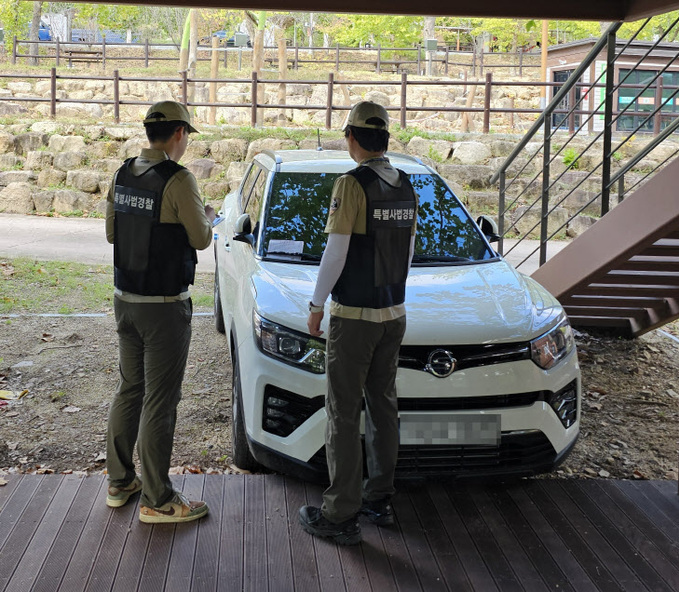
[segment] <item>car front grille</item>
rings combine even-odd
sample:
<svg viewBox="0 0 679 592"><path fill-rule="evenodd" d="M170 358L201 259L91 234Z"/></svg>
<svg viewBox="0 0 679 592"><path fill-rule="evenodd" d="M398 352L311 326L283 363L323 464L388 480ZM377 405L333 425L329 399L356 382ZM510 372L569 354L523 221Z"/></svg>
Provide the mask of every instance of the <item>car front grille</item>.
<svg viewBox="0 0 679 592"><path fill-rule="evenodd" d="M425 345L409 345L401 346L399 354L399 367L426 371L430 356L434 351L443 350L450 352L455 359L455 369L458 370L489 365L531 359L530 344L526 343L471 345L443 345L439 346Z"/></svg>
<svg viewBox="0 0 679 592"><path fill-rule="evenodd" d="M545 401L551 393L547 391L534 391L529 392L509 394L468 397L462 396L438 397L434 398L426 397L411 398L407 397L398 397L398 411L454 411L467 410L504 409L525 406L529 406L538 401Z"/></svg>
<svg viewBox="0 0 679 592"><path fill-rule="evenodd" d="M525 432L503 434L499 446L477 446L455 445L448 446L420 445L404 445L399 447L396 477L403 478L429 476L475 477L510 474L528 474L534 470L546 470L556 460L556 451L542 431L534 430ZM328 466L324 446L308 462L315 468L322 471Z"/></svg>

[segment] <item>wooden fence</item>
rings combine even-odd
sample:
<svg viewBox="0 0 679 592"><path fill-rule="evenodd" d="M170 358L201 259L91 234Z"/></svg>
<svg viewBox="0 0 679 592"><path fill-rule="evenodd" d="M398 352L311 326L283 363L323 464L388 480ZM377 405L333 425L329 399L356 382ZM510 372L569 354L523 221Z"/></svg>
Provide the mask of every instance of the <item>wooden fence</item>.
<svg viewBox="0 0 679 592"><path fill-rule="evenodd" d="M439 46L435 52L427 52L419 45L408 48L382 48L379 43L376 47L312 47L288 46L285 52L294 71L307 64L332 64L338 73L343 66L362 66L377 73L386 72L426 74L428 64L437 68L440 74L447 75L451 67L459 67L468 70L472 76L482 77L485 69L514 71L522 77L525 69L540 68L538 53L522 51L507 53L459 51L449 46ZM169 61L178 59L179 48L173 44L152 44L147 40L143 43L107 44L104 38L102 43L19 40L14 36L11 59L13 64L22 59L36 59L38 64L46 60L58 67L64 63L71 67L74 62L100 63L105 70L108 61L143 61L146 69L155 61ZM214 47L197 45L197 61L210 61L212 51L222 53L224 69L228 67L229 61L236 62L240 70L243 55L250 56L252 48L230 47ZM272 67L277 67L277 47L265 46L265 63ZM20 51L24 45L27 49L35 45L39 47L38 55ZM109 49L114 48L123 50L130 55L123 55L118 51L112 54ZM165 55L169 50L176 55ZM491 56L499 59L490 61Z"/></svg>
<svg viewBox="0 0 679 592"><path fill-rule="evenodd" d="M561 86L562 83L547 83L532 81L495 81L491 72L487 72L484 81L449 80L445 81L429 80L410 80L404 71L397 80L336 80L333 72L328 73L328 80L304 80L262 79L254 71L250 78L229 79L219 78L190 78L185 71L178 77L167 77L157 78L130 76L121 76L116 69L111 76L58 75L54 66L49 75L29 74L0 74L0 79L15 79L22 82L28 79L50 80L50 97L0 97L0 101L50 103L50 117L55 118L57 104L75 103L86 104L112 105L115 123L120 123L120 107L124 105L150 105L151 101L120 99L120 82L155 82L174 83L180 85L180 101L189 107L232 108L248 108L250 112L250 124L256 128L263 119L257 113L266 110L304 110L325 112L325 129L332 129L332 113L350 110L350 106L345 103L343 94L340 101L336 101L337 94L336 88L343 85L358 86L400 86L400 105L387 107L389 111L396 112L401 128L407 128L408 114L413 112L482 114L483 124L482 133L489 133L491 114L504 114L511 118L516 114L538 114L542 112L541 108L492 107L491 100L494 88L522 87L535 88ZM474 107L469 99L464 106L413 106L408 104L408 90L416 86L463 87L462 93L474 98L477 88L483 88L483 107ZM270 104L259 100L261 88L271 85L301 84L326 86L327 92L327 103L318 105ZM228 103L213 101L204 102L190 101L190 85L208 83L214 91L217 84L248 84L251 93L249 103ZM59 97L57 91L58 80L94 80L110 82L111 99L74 99ZM576 117L593 113L583 108L570 113L565 109L557 109L553 113L570 115L560 124L572 134L576 128ZM663 120L676 117L679 113L658 112L654 117L653 132L659 133ZM624 115L643 117L648 116L648 112L628 111ZM604 88L602 84L593 85L579 84L583 89ZM644 85L622 85L621 88L641 89ZM679 91L679 87L665 86L665 90Z"/></svg>

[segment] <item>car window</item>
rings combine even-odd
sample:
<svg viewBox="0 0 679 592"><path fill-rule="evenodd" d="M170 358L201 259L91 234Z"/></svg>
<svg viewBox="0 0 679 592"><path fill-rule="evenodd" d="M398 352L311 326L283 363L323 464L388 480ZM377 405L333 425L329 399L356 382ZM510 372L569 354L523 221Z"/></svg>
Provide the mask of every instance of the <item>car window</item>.
<svg viewBox="0 0 679 592"><path fill-rule="evenodd" d="M310 261L319 261L328 238L324 231L327 219L330 196L337 173L295 173L279 172L274 175L264 225L261 254L266 257ZM418 224L416 240L414 264L448 264L460 261L476 261L495 257L467 212L440 177L429 174L409 175L413 186L419 197Z"/></svg>
<svg viewBox="0 0 679 592"><path fill-rule="evenodd" d="M427 257L456 258L472 261L490 259L495 256L480 233L467 212L441 178L435 175L423 174L409 176L413 186L419 197L418 216L414 263L418 263L418 258L424 263Z"/></svg>
<svg viewBox="0 0 679 592"><path fill-rule="evenodd" d="M247 201L245 209L245 213L249 214L253 228L252 233L257 241L260 228L260 221L265 187L267 178L266 172L262 171L255 179L254 186Z"/></svg>
<svg viewBox="0 0 679 592"><path fill-rule="evenodd" d="M265 233L263 237L263 256L272 253L282 254L286 249L292 254L304 254L312 258L321 256L327 239L324 229L327 221L328 207L333 186L338 173L293 173L279 172L274 175L265 222Z"/></svg>
<svg viewBox="0 0 679 592"><path fill-rule="evenodd" d="M240 204L242 213L246 211L246 206L250 193L261 170L256 164L253 164L249 170L246 176L242 186L241 197L241 202Z"/></svg>

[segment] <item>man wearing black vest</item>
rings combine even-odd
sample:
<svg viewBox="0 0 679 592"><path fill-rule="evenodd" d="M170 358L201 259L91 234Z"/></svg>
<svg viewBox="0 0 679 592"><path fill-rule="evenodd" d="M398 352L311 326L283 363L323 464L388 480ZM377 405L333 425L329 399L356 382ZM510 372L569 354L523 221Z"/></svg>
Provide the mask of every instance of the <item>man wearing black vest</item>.
<svg viewBox="0 0 679 592"><path fill-rule="evenodd" d="M329 236L320 266L307 325L311 335L319 336L326 298L331 294L329 333L326 346L328 379L326 445L330 484L324 493L322 507L304 506L300 509L300 522L306 531L316 536L331 538L340 544L356 544L362 540L357 518L360 513L379 526L394 523L390 501L394 491L394 478L399 442L397 402L395 384L399 349L406 327L405 306L405 284L413 253L417 210L417 197L406 174L392 167L385 155L389 142L388 114L385 108L375 103L364 101L352 107L345 128L345 135L350 156L360 165L336 180L333 189L326 231ZM363 475L360 420L364 393L365 397L365 440L367 475Z"/></svg>
<svg viewBox="0 0 679 592"><path fill-rule="evenodd" d="M172 451L177 408L191 337L192 304L189 289L194 280L197 250L210 246L213 234L211 224L216 214L210 205L203 206L196 180L192 173L177 163L186 151L189 133L195 132L186 107L173 101L162 101L151 106L143 120L149 144L139 157L128 159L116 173L107 198L106 227L107 240L114 245L114 306L119 342L120 383L110 408L107 439L108 507L121 507L136 491L141 491L140 521L149 523L186 522L205 516L209 508L203 501L190 501L173 489L168 475ZM141 468L141 478L136 473L132 456L136 442Z"/></svg>

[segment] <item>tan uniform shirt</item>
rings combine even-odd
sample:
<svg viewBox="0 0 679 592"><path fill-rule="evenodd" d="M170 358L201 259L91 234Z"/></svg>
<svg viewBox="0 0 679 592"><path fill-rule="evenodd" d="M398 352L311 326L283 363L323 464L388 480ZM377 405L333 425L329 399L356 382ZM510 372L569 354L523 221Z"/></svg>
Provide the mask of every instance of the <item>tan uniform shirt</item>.
<svg viewBox="0 0 679 592"><path fill-rule="evenodd" d="M164 189L160 212L160 223L182 224L186 230L190 246L198 250L203 250L211 245L213 237L212 226L206 214L195 177L191 172L185 169L180 171L169 179ZM160 150L145 148L134 162L131 170L133 174L139 175L159 163L170 158L165 152ZM174 297L143 296L120 291L116 289L116 296L126 301L141 302L151 302L187 299L190 295L188 291ZM115 176L107 195L106 222L106 234L108 242L114 244L114 196Z"/></svg>
<svg viewBox="0 0 679 592"><path fill-rule="evenodd" d="M333 189L328 219L325 229L325 233L352 234L366 234L366 212L367 202L365 193L359 182L351 175L343 175L336 180ZM329 314L344 318L364 320L374 322L384 322L404 316L406 312L404 304L378 309L347 306L331 301ZM392 167L386 158L363 160L360 165L364 164L372 168L384 180L394 186L400 186L400 180L398 171ZM416 224L413 224L412 235L416 233Z"/></svg>

